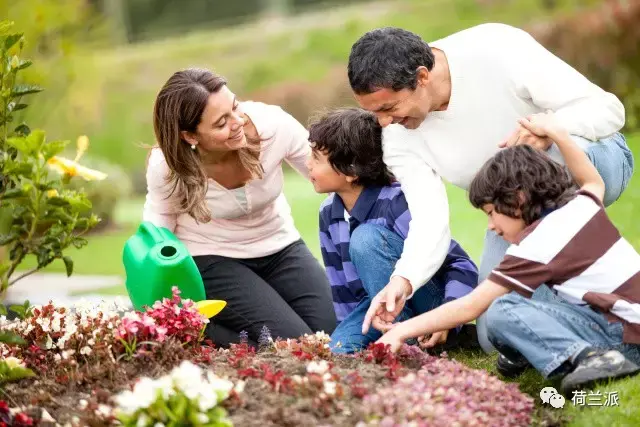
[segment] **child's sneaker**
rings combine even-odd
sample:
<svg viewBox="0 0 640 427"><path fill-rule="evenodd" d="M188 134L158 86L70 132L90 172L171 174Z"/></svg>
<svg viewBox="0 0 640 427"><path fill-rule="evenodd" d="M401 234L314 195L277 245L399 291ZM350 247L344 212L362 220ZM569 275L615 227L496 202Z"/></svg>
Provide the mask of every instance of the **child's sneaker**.
<svg viewBox="0 0 640 427"><path fill-rule="evenodd" d="M606 351L602 350L594 350L578 363L572 372L566 375L561 382L561 389L565 395L569 395L572 391L585 388L589 388L594 383L601 380L620 378L630 376L639 372L640 368L634 363L625 358L619 351L613 350Z"/></svg>
<svg viewBox="0 0 640 427"><path fill-rule="evenodd" d="M507 378L513 378L518 376L524 372L528 368L532 366L525 357L521 357L515 360L511 360L502 354L499 354L498 359L496 365L497 371L502 375Z"/></svg>

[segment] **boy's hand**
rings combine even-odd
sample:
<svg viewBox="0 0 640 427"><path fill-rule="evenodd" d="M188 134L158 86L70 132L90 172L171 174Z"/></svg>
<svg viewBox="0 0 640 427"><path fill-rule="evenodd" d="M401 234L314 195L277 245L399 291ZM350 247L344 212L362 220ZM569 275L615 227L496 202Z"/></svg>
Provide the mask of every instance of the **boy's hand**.
<svg viewBox="0 0 640 427"><path fill-rule="evenodd" d="M372 322L375 318L374 327L382 331L390 329L393 322L403 309L407 298L412 293L412 288L410 282L406 279L400 276L393 276L390 281L373 299L363 321L362 332L364 335L368 332Z"/></svg>
<svg viewBox="0 0 640 427"><path fill-rule="evenodd" d="M433 333L430 337L426 335L419 338L418 339L419 346L422 348L431 348L439 344L443 344L446 342L448 335L449 330L445 330Z"/></svg>
<svg viewBox="0 0 640 427"><path fill-rule="evenodd" d="M542 113L534 114L526 118L519 119L518 121L521 126L537 136L547 138L552 138L563 131L564 129L558 121L552 111L546 113Z"/></svg>
<svg viewBox="0 0 640 427"><path fill-rule="evenodd" d="M383 336L376 341L376 343L381 343L386 345L389 344L391 352L395 353L401 348L405 341L400 332L401 327L396 327L383 335Z"/></svg>

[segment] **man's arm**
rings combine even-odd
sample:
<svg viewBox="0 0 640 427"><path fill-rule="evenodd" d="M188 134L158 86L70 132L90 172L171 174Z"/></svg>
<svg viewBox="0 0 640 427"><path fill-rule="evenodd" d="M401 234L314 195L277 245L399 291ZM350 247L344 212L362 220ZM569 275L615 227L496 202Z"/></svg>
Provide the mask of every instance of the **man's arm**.
<svg viewBox="0 0 640 427"><path fill-rule="evenodd" d="M504 43L509 47L504 51L498 52L503 59L508 70L509 77L515 86L515 90L518 96L531 102L542 109L554 111L559 121L569 134L580 136L595 141L619 131L625 124L625 108L616 96L601 89L572 67L549 51L523 30L513 29L509 37L504 37Z"/></svg>
<svg viewBox="0 0 640 427"><path fill-rule="evenodd" d="M400 183L411 215L402 255L398 261L392 276L401 276L409 281L413 293L431 279L441 266L447 254L450 242L449 213L447 194L442 179L410 148L418 144L425 144L419 134L407 132L403 129L387 127L383 133L384 162Z"/></svg>

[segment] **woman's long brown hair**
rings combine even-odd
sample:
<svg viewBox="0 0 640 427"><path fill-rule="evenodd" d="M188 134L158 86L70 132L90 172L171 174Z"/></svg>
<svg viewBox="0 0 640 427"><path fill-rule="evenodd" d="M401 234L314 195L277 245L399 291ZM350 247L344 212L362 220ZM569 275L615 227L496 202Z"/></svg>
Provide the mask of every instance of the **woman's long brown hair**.
<svg viewBox="0 0 640 427"><path fill-rule="evenodd" d="M186 212L198 222L207 222L211 220L211 213L205 202L208 180L200 157L197 151L191 149L189 144L181 137L181 131L196 132L210 95L217 92L227 83L225 79L208 70L191 68L174 73L160 90L154 105L154 129L157 142L170 169L170 173L166 178L172 189L170 195L179 194L179 206L175 207L180 214ZM240 163L251 175L251 179L262 179L263 171L259 158L260 150L260 141L248 141L246 146L238 151Z"/></svg>

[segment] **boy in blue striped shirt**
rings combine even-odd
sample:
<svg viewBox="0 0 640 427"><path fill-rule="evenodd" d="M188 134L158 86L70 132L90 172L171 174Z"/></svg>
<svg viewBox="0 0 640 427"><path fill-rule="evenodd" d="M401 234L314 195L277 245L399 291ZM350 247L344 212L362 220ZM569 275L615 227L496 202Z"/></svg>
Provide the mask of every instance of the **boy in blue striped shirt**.
<svg viewBox="0 0 640 427"><path fill-rule="evenodd" d="M379 331L372 329L364 336L361 331L364 318L372 299L387 284L402 253L411 218L407 202L400 186L383 163L382 148L382 130L374 114L358 108L343 108L327 113L310 126L309 137L313 153L308 161L309 177L317 193L331 193L321 205L319 221L321 252L332 291L334 307L339 324L331 338L333 351L346 353L361 350L382 335ZM424 313L444 303L466 295L477 285L478 275L476 266L458 243L451 239L449 251L441 267L428 283L418 289L398 317L399 321ZM442 331L420 341L428 347L445 342L449 331Z"/></svg>

